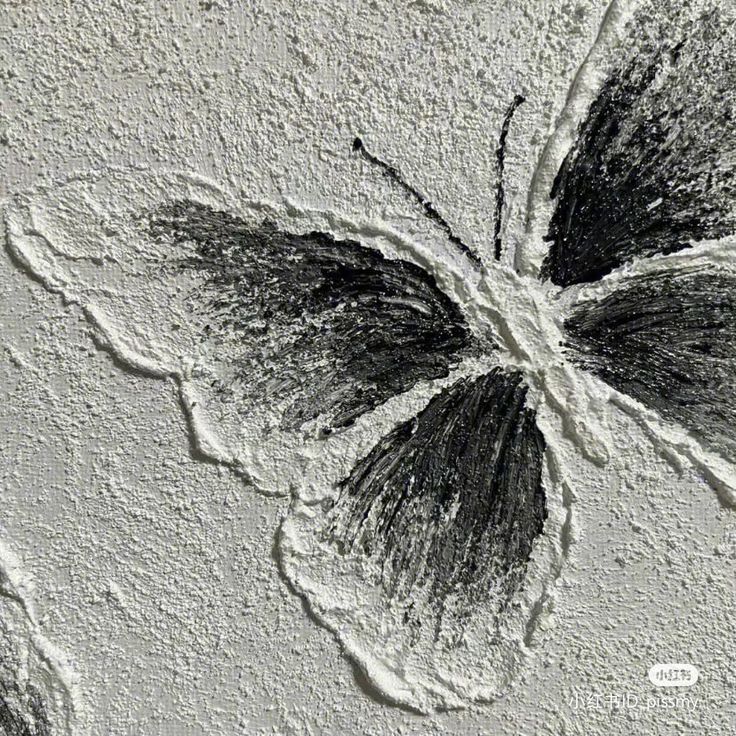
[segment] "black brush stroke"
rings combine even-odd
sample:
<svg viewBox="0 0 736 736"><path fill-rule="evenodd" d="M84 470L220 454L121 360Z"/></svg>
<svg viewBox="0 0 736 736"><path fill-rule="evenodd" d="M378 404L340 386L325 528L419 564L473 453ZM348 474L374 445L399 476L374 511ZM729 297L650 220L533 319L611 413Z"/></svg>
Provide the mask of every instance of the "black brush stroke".
<svg viewBox="0 0 736 736"><path fill-rule="evenodd" d="M505 115L499 139L499 144L496 151L497 165L497 184L494 217L494 260L500 260L502 253L502 243L501 234L503 211L505 200L504 177L505 155L506 141L512 119L518 107L526 101L522 95L517 94L509 106Z"/></svg>
<svg viewBox="0 0 736 736"><path fill-rule="evenodd" d="M0 735L5 736L51 736L51 727L42 698L34 686L28 683L24 690L20 688L16 682L6 682L0 679Z"/></svg>
<svg viewBox="0 0 736 736"><path fill-rule="evenodd" d="M450 242L454 244L459 250L464 255L476 266L480 266L482 262L476 252L454 233L452 228L429 200L420 194L418 190L406 182L396 168L378 158L368 151L360 137L355 137L353 144L353 150L358 152L369 162L381 168L386 176L401 188L420 204L428 218L437 224L446 234Z"/></svg>
<svg viewBox="0 0 736 736"><path fill-rule="evenodd" d="M481 377L461 379L437 395L415 419L403 423L383 438L342 483L328 535L344 551L362 553L379 561L382 571L382 583L388 595L407 602L407 619L422 612L412 612L412 593L427 589L439 622L449 614L456 624L495 594L503 604L520 587L534 539L542 532L546 514L545 494L541 479L545 440L536 425L535 412L525 406L527 390L520 373L495 369Z"/></svg>
<svg viewBox="0 0 736 736"><path fill-rule="evenodd" d="M697 435L712 449L725 449L731 457L736 458L736 439L732 433L736 422L736 275L730 272L703 268L631 276L615 291L600 301L579 303L565 323L568 351L574 363L598 376L612 387L638 400L667 419L676 422Z"/></svg>
<svg viewBox="0 0 736 736"><path fill-rule="evenodd" d="M241 365L233 366L240 396L262 406L272 401L286 401L282 426L293 430L321 415L325 431L350 426L359 416L422 381L444 377L472 342L462 311L439 287L432 276L412 262L385 258L379 251L316 231L302 236L285 232L268 223L254 224L191 202L180 202L155 212L149 224L152 236L177 250L179 268L200 272L206 280L199 307L209 316L209 336L239 340ZM190 255L181 256L185 244Z"/></svg>
<svg viewBox="0 0 736 736"><path fill-rule="evenodd" d="M540 275L561 286L594 281L635 258L675 252L700 241L720 238L736 232L734 172L736 168L736 37L732 11L711 11L687 23L678 18L686 15L684 7L672 12L660 6L654 15L655 25L651 19L637 23L630 54L611 72L578 131L576 142L561 165L551 192L556 204L547 237L551 244ZM674 24L678 24L680 41L671 41Z"/></svg>

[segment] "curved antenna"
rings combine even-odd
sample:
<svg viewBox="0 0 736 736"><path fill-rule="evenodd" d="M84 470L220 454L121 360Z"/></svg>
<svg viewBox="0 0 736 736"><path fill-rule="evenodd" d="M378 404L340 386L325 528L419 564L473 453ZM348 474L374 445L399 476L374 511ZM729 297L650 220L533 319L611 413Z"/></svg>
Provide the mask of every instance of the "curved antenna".
<svg viewBox="0 0 736 736"><path fill-rule="evenodd" d="M499 261L503 250L501 232L503 209L505 201L504 180L504 165L506 141L513 116L519 106L526 100L524 96L517 94L508 108L502 125L498 147L496 151L497 163L497 185L495 206L494 237L494 259Z"/></svg>
<svg viewBox="0 0 736 736"><path fill-rule="evenodd" d="M402 189L421 205L427 217L433 221L443 229L452 243L477 267L482 266L482 262L477 253L456 235L449 224L436 209L430 200L423 196L412 186L406 182L396 168L378 158L368 151L360 137L355 137L353 144L353 150L358 152L369 162L380 167L388 178Z"/></svg>

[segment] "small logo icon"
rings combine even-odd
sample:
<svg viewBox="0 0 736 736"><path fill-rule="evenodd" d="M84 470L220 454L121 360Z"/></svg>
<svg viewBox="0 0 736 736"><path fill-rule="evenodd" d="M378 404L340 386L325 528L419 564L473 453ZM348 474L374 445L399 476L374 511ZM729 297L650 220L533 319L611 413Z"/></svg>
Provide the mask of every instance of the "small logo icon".
<svg viewBox="0 0 736 736"><path fill-rule="evenodd" d="M648 676L651 683L658 687L689 687L695 684L699 678L699 670L695 665L678 663L662 663L653 665L649 670Z"/></svg>

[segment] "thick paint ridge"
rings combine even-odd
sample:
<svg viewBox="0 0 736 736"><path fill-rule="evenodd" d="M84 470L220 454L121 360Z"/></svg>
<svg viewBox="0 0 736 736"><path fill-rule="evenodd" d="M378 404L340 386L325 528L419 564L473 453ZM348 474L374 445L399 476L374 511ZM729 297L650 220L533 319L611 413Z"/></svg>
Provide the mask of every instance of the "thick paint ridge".
<svg viewBox="0 0 736 736"><path fill-rule="evenodd" d="M21 571L18 560L5 544L0 542L0 638L2 645L0 656L0 731L7 736L54 736L64 734L73 736L85 734L82 703L76 675L64 654L43 635L35 614L27 575Z"/></svg>

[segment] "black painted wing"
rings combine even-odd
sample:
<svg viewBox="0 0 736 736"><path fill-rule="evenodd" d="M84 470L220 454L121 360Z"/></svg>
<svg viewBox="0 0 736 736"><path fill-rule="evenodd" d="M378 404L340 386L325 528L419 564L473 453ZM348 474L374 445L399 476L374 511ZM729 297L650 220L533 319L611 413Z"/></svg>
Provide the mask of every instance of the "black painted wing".
<svg viewBox="0 0 736 736"><path fill-rule="evenodd" d="M735 270L701 265L688 267L681 265L665 271L635 275L623 281L619 287L601 299L583 301L575 305L565 324L568 348L575 363L598 376L612 387L638 400L664 417L694 432L711 449L725 451L730 458L736 458L736 441L733 430L736 425L736 276Z"/></svg>
<svg viewBox="0 0 736 736"><path fill-rule="evenodd" d="M339 484L338 494L327 508L297 503L282 527L279 547L283 571L320 621L332 631L373 683L397 702L425 711L456 707L501 696L522 667L527 649L536 641L537 627L564 554L559 506L548 506L549 449L537 424L536 412L527 402L527 388L520 373L496 368L483 375L462 377L433 397L421 412L387 432Z"/></svg>
<svg viewBox="0 0 736 736"><path fill-rule="evenodd" d="M326 431L351 425L360 416L422 381L445 377L471 344L471 335L461 310L438 286L433 276L409 261L388 259L376 250L320 232L297 235L279 230L268 222L256 224L193 202L179 202L156 211L150 222L150 234L174 255L190 254L178 260L180 268L205 277L195 307L206 312L210 336L239 342L238 359L226 390L236 391L238 400L282 404L282 428L295 429L319 417Z"/></svg>
<svg viewBox="0 0 736 736"><path fill-rule="evenodd" d="M595 281L631 260L675 252L704 240L717 239L736 232L736 50L736 26L733 8L726 5L696 13L689 2L668 8L660 4L643 8L624 35L631 46L613 67L577 133L577 139L562 164L551 192L555 205L547 237L551 244L542 268L542 276L560 286Z"/></svg>
<svg viewBox="0 0 736 736"><path fill-rule="evenodd" d="M424 410L386 435L341 484L341 493L332 512L332 535L347 552L360 552L376 560L381 571L381 581L390 596L409 601L419 592L427 595L437 615L437 626L448 611L461 619L494 596L501 607L521 583L534 540L542 531L546 514L545 493L541 481L545 440L536 425L535 412L525 406L527 391L521 374L495 369L482 377L462 378L433 398Z"/></svg>
<svg viewBox="0 0 736 736"><path fill-rule="evenodd" d="M581 126L577 141L563 163L552 191L556 206L548 234L552 243L541 274L560 286L601 281L582 290L564 321L567 353L573 362L598 376L610 386L656 412L659 417L688 431L701 447L731 460L736 456L733 428L736 424L736 329L735 274L732 236L736 231L736 50L733 9L724 5L696 13L688 2L677 9L642 10L631 23L626 38L633 39L631 51L611 73Z"/></svg>

